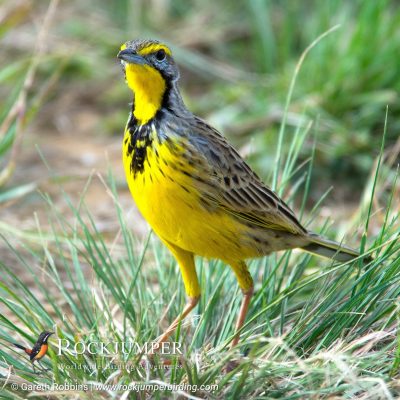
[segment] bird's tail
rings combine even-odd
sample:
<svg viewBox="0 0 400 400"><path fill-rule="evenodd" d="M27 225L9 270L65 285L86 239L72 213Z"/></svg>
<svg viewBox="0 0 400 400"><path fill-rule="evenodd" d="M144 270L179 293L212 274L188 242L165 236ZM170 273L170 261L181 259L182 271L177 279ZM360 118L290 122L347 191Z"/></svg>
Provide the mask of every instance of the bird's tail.
<svg viewBox="0 0 400 400"><path fill-rule="evenodd" d="M16 343L12 343L18 348L24 350L24 351L26 354L30 355L32 354L32 350L21 345Z"/></svg>
<svg viewBox="0 0 400 400"><path fill-rule="evenodd" d="M347 246L342 244L325 238L313 233L309 233L308 237L311 239L311 243L301 248L306 251L314 254L341 262L347 262L361 255L359 252Z"/></svg>
<svg viewBox="0 0 400 400"><path fill-rule="evenodd" d="M19 344L15 343L13 343L16 347L25 351L27 350L25 347Z"/></svg>

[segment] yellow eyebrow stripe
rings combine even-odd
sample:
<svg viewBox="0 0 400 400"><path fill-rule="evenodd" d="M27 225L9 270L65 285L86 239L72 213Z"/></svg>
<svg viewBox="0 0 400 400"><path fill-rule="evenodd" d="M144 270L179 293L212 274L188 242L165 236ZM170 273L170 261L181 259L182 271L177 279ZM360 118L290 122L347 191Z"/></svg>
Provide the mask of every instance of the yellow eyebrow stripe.
<svg viewBox="0 0 400 400"><path fill-rule="evenodd" d="M170 56L172 55L171 50L166 46L162 44L152 44L148 46L143 48L144 49L139 50L138 54L142 55L142 56L150 54L158 51L162 49L167 54Z"/></svg>
<svg viewBox="0 0 400 400"><path fill-rule="evenodd" d="M150 54L162 49L170 56L173 55L171 51L167 46L162 44L156 43L157 44L152 44L139 50L138 53L139 54L143 56ZM121 51L127 48L127 44L128 42L121 44L120 51Z"/></svg>

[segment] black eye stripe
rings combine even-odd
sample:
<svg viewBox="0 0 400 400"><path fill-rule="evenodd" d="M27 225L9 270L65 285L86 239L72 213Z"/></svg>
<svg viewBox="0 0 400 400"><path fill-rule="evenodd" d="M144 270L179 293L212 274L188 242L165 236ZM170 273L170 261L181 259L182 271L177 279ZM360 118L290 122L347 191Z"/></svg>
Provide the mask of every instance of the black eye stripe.
<svg viewBox="0 0 400 400"><path fill-rule="evenodd" d="M163 61L166 57L166 53L165 50L161 49L157 51L155 55L157 60L159 61Z"/></svg>

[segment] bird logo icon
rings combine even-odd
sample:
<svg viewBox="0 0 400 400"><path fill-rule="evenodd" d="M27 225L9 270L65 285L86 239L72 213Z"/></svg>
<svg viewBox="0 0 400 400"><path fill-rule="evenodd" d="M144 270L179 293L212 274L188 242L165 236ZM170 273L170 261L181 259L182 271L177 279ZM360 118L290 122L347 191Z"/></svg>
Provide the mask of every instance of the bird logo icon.
<svg viewBox="0 0 400 400"><path fill-rule="evenodd" d="M48 350L48 342L47 344L49 338L54 332L47 331L43 331L39 336L36 342L32 348L25 347L17 343L13 343L16 347L22 350L27 354L28 354L34 371L35 373L35 367L34 362L37 361L41 367L42 370L44 370L40 363L40 361L46 354Z"/></svg>

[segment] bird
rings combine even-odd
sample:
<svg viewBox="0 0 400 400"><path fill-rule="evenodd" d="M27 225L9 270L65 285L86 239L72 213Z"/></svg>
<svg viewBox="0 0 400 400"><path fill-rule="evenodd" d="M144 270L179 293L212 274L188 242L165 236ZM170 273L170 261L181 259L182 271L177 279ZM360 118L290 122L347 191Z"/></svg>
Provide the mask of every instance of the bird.
<svg viewBox="0 0 400 400"><path fill-rule="evenodd" d="M36 342L32 348L28 348L21 345L17 343L13 343L16 347L22 350L27 354L28 354L34 371L35 373L35 369L34 362L36 361L40 363L40 360L46 355L48 348L48 343L47 343L49 338L54 332L47 331L43 331L39 336Z"/></svg>
<svg viewBox="0 0 400 400"><path fill-rule="evenodd" d="M178 263L188 301L182 311L158 338L157 343L165 342L179 324L193 309L199 301L201 290L195 268L194 256L221 260L232 269L243 295L241 305L230 344L230 349L239 344L240 335L254 290L253 280L246 263L249 259L262 257L276 251L299 248L316 255L347 263L360 255L358 251L309 231L302 225L287 204L265 184L221 133L202 119L190 112L184 103L178 85L180 74L179 69L167 44L151 39L137 39L121 44L117 57L120 61L126 82L134 96L124 132L122 148L123 165L129 190L141 214Z"/></svg>

